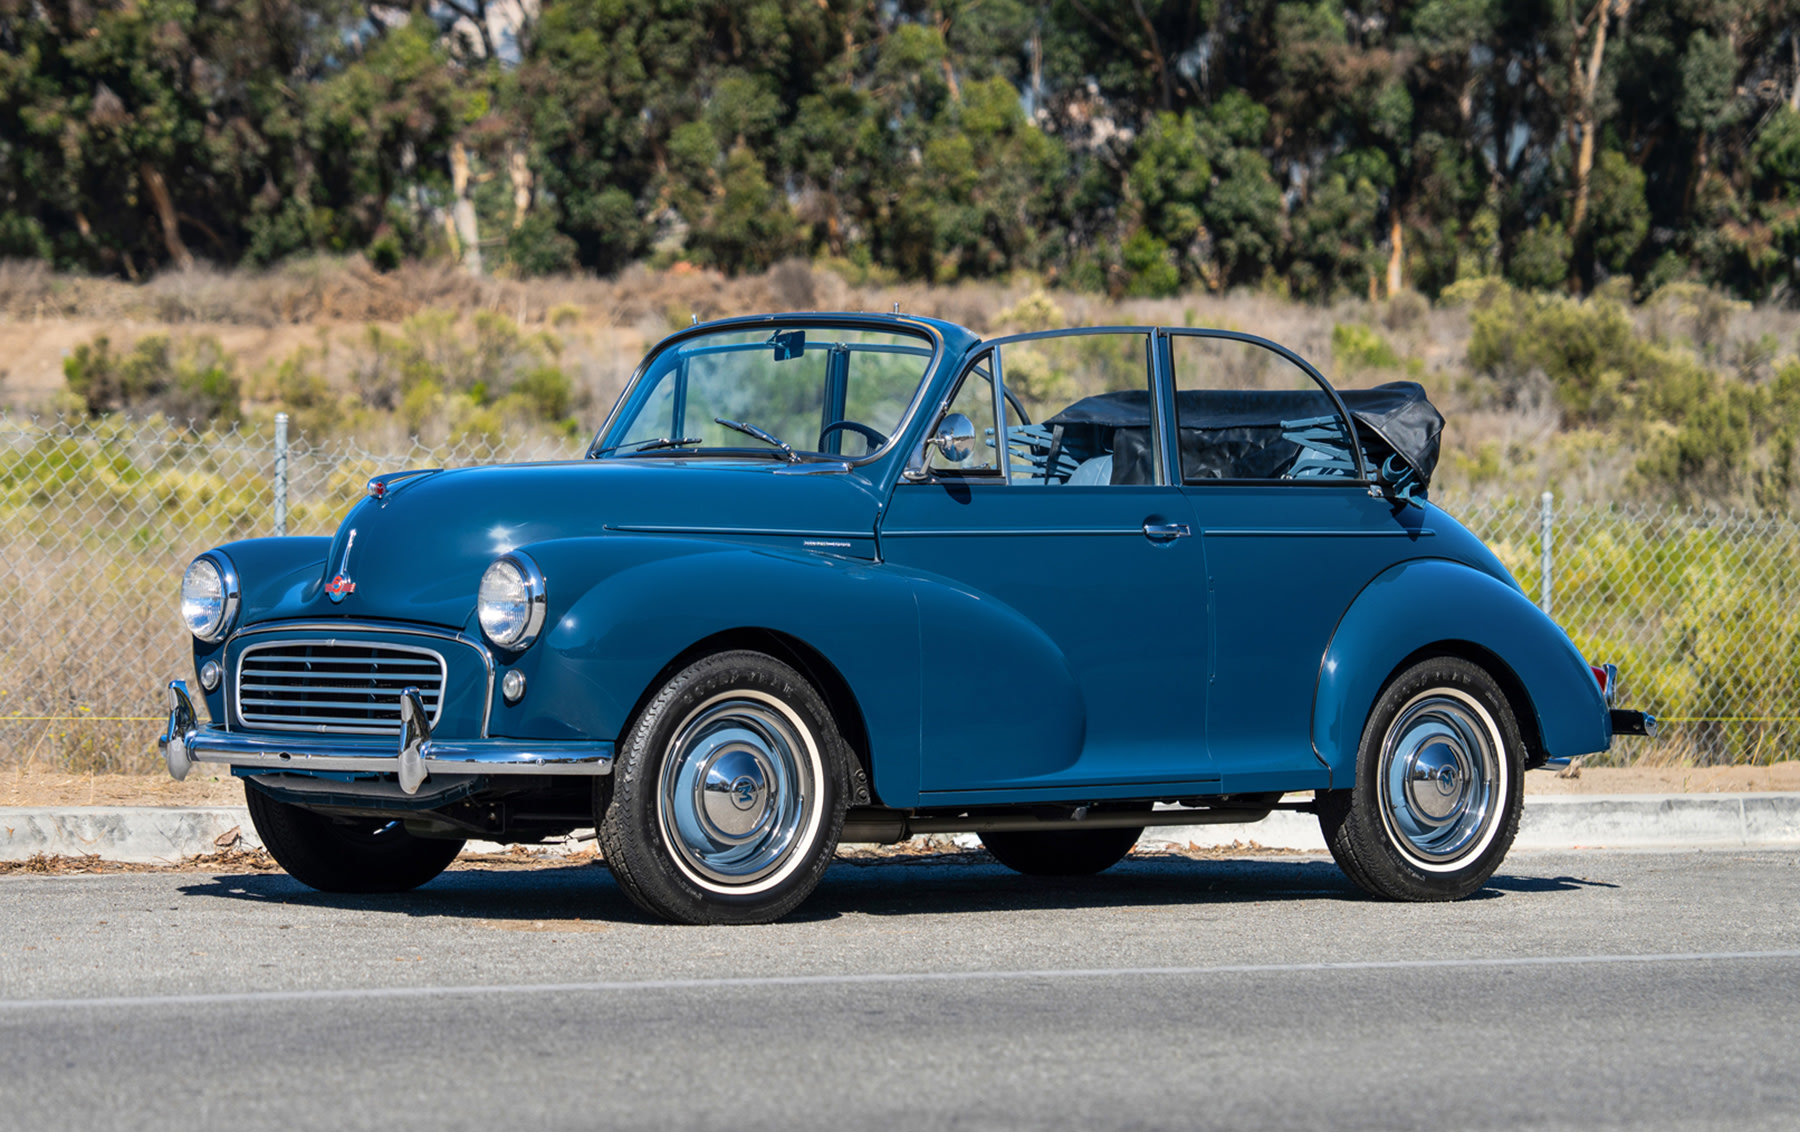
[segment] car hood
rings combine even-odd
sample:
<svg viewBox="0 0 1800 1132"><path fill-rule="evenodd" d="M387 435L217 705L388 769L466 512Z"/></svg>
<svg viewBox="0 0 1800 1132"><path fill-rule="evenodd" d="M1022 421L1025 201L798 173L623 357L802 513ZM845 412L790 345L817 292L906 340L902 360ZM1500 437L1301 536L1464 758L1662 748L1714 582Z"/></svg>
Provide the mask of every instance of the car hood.
<svg viewBox="0 0 1800 1132"><path fill-rule="evenodd" d="M593 536L628 537L649 534L794 539L804 534L872 537L880 500L876 489L856 471L822 470L816 465L641 458L455 469L393 478L383 499L367 498L352 509L337 530L319 573L260 613L258 621L299 617L397 620L460 628L472 625L476 590L483 571L498 555L542 541Z"/></svg>

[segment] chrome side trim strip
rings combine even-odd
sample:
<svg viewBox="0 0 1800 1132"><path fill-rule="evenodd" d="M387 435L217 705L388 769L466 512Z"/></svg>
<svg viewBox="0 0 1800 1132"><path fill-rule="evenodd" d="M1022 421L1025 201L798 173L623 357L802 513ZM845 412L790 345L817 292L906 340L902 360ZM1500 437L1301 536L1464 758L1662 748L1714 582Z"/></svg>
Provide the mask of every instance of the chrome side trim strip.
<svg viewBox="0 0 1800 1132"><path fill-rule="evenodd" d="M1403 538L1412 539L1435 536L1435 530L1430 528L1385 530L1333 529L1308 528L1203 528L1203 533L1208 537L1323 537L1346 538Z"/></svg>
<svg viewBox="0 0 1800 1132"><path fill-rule="evenodd" d="M885 530L882 537L889 539L928 537L1021 537L1044 536L1117 536L1128 535L1143 537L1145 532L1141 526L1106 528L964 528Z"/></svg>
<svg viewBox="0 0 1800 1132"><path fill-rule="evenodd" d="M701 535L849 539L873 539L870 531L826 531L810 529L680 526L605 524L603 530L631 533L686 535Z"/></svg>

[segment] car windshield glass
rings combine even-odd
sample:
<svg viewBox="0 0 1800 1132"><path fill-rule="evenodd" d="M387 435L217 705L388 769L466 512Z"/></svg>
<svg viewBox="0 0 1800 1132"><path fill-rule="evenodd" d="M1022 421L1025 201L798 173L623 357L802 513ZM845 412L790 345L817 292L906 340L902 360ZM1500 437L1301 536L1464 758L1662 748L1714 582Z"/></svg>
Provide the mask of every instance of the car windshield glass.
<svg viewBox="0 0 1800 1132"><path fill-rule="evenodd" d="M719 451L765 454L779 460L809 457L860 459L883 448L896 431L931 361L932 344L921 336L844 327L798 326L746 331L734 329L694 337L657 354L640 378L626 393L617 419L596 445L593 455L620 458L687 456Z"/></svg>

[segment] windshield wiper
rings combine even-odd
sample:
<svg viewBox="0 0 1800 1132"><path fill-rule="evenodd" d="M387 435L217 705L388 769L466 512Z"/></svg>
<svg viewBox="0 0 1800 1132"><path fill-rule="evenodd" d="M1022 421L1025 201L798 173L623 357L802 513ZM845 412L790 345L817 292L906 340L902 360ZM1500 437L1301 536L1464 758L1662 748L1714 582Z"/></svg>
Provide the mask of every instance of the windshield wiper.
<svg viewBox="0 0 1800 1132"><path fill-rule="evenodd" d="M601 450L593 454L597 457L620 451L647 451L659 449L676 448L703 443L703 437L683 437L681 438L661 438L612 446Z"/></svg>
<svg viewBox="0 0 1800 1132"><path fill-rule="evenodd" d="M715 417L715 422L723 426L756 438L777 447L789 463L800 463L800 458L790 445L765 430L751 424Z"/></svg>

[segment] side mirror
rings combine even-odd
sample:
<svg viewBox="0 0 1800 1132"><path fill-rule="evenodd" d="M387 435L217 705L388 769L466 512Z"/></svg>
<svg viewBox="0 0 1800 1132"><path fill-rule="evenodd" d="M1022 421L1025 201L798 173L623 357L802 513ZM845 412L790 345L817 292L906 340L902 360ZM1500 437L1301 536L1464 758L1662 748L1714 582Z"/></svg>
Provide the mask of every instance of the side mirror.
<svg viewBox="0 0 1800 1132"><path fill-rule="evenodd" d="M975 435L975 426L967 416L960 413L947 414L939 423L936 432L927 442L938 450L947 461L959 464L970 456L974 449Z"/></svg>

